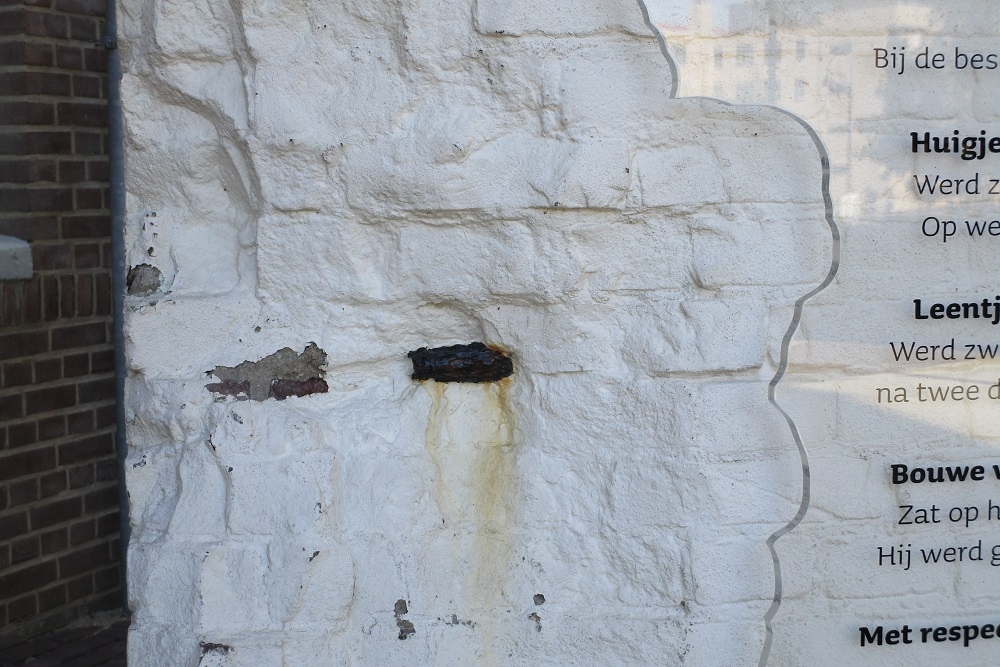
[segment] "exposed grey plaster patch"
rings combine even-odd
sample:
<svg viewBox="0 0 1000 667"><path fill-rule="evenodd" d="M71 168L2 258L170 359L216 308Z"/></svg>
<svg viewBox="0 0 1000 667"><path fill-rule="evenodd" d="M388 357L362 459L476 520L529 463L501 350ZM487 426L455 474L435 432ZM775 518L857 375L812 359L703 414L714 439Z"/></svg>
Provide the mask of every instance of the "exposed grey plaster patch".
<svg viewBox="0 0 1000 667"><path fill-rule="evenodd" d="M469 627L476 627L476 623L474 621L459 619L456 614L452 614L450 619L446 619L438 618L439 621L443 621L446 625L453 626L457 626L459 625Z"/></svg>
<svg viewBox="0 0 1000 667"><path fill-rule="evenodd" d="M537 633L542 631L541 617L537 613L533 612L526 617L530 620L533 620L535 623Z"/></svg>
<svg viewBox="0 0 1000 667"><path fill-rule="evenodd" d="M207 389L222 396L228 395L240 398L262 401L271 398L282 400L291 396L300 396L328 392L328 385L322 378L322 367L326 362L327 354L314 343L309 343L300 354L286 347L257 361L246 361L234 367L219 366L208 373L219 378L222 382L206 384Z"/></svg>
<svg viewBox="0 0 1000 667"><path fill-rule="evenodd" d="M396 601L394 608L394 614L396 619L396 623L399 630L398 639L405 640L411 635L415 634L415 628L412 622L411 622L402 617L409 612L406 600L400 599Z"/></svg>
<svg viewBox="0 0 1000 667"><path fill-rule="evenodd" d="M148 296L156 292L163 285L163 277L159 269L148 264L140 264L130 268L126 279L127 291L130 296Z"/></svg>
<svg viewBox="0 0 1000 667"><path fill-rule="evenodd" d="M202 656L213 654L227 654L232 651L232 647L224 644L207 642L201 642L200 645Z"/></svg>

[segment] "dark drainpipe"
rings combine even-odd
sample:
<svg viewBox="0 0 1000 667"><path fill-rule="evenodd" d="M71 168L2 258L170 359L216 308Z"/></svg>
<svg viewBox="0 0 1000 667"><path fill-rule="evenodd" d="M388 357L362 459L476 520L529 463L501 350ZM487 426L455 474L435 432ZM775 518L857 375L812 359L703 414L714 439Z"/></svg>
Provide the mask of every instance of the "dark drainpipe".
<svg viewBox="0 0 1000 667"><path fill-rule="evenodd" d="M127 551L130 534L129 501L125 483L125 460L128 453L124 399L125 378L126 374L123 321L127 271L125 252L125 195L122 116L120 91L121 66L117 42L117 13L116 0L107 0L104 42L108 57L108 137L112 267L112 305L114 321L115 390L116 406L116 433L115 438L118 461L122 604L124 613L129 616L127 581Z"/></svg>

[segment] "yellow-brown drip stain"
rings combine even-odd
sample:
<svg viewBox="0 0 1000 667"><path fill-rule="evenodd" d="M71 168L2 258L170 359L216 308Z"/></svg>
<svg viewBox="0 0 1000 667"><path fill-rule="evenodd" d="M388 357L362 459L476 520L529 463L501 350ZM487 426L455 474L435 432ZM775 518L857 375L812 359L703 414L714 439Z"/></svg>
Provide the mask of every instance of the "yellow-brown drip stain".
<svg viewBox="0 0 1000 667"><path fill-rule="evenodd" d="M481 659L487 664L498 661L498 641L501 631L490 618L506 607L504 587L512 553L513 531L519 494L516 464L517 442L513 407L510 398L512 377L497 382L480 384L449 384L430 381L423 383L432 399L426 434L426 448L436 470L434 494L447 526L456 541L451 567L462 575L462 612L480 617L479 628L483 642Z"/></svg>

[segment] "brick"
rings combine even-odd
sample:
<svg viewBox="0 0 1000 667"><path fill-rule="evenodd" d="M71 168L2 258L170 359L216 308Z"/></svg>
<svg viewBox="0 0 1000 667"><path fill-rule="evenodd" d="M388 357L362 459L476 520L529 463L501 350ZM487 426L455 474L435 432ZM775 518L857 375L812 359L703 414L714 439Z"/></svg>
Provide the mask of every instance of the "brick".
<svg viewBox="0 0 1000 667"><path fill-rule="evenodd" d="M42 277L37 275L32 279L24 284L23 294L24 300L22 314L25 323L36 323L42 320Z"/></svg>
<svg viewBox="0 0 1000 667"><path fill-rule="evenodd" d="M96 351L91 353L91 368L94 373L109 372L114 370L114 352L112 348L106 350Z"/></svg>
<svg viewBox="0 0 1000 667"><path fill-rule="evenodd" d="M72 554L59 558L59 571L61 577L74 576L101 566L109 564L112 560L110 553L110 543L100 543L77 550Z"/></svg>
<svg viewBox="0 0 1000 667"><path fill-rule="evenodd" d="M30 155L35 156L49 154L68 154L72 146L72 134L66 131L58 132L36 131L32 132L0 132L0 155L23 156Z"/></svg>
<svg viewBox="0 0 1000 667"><path fill-rule="evenodd" d="M40 544L37 535L28 537L13 541L11 545L11 564L15 565L22 562L36 558L40 555Z"/></svg>
<svg viewBox="0 0 1000 667"><path fill-rule="evenodd" d="M0 281L0 330L9 327L14 327L22 324L23 307L21 303L24 293L23 285L19 282L11 281L5 285Z"/></svg>
<svg viewBox="0 0 1000 667"><path fill-rule="evenodd" d="M12 624L25 620L33 616L37 615L37 601L35 593L30 595L20 598L9 603L7 608L8 614L8 622Z"/></svg>
<svg viewBox="0 0 1000 667"><path fill-rule="evenodd" d="M98 23L95 19L80 17L69 17L69 33L70 39L85 41L95 41L99 38Z"/></svg>
<svg viewBox="0 0 1000 667"><path fill-rule="evenodd" d="M38 442L37 429L37 423L33 421L19 424L14 424L7 427L7 435L10 449L21 448Z"/></svg>
<svg viewBox="0 0 1000 667"><path fill-rule="evenodd" d="M0 570L5 569L9 566L10 561L9 548L9 544L4 543L0 543ZM5 606L0 604L0 610L5 610Z"/></svg>
<svg viewBox="0 0 1000 667"><path fill-rule="evenodd" d="M70 160L64 160L59 162L58 172L59 182L73 184L86 181L86 164L84 161Z"/></svg>
<svg viewBox="0 0 1000 667"><path fill-rule="evenodd" d="M96 424L96 428L100 429L114 425L117 418L115 406L116 405L113 404L100 407L95 410Z"/></svg>
<svg viewBox="0 0 1000 667"><path fill-rule="evenodd" d="M77 275L76 303L78 316L83 317L88 317L94 314L94 298L93 281L91 276L87 274Z"/></svg>
<svg viewBox="0 0 1000 667"><path fill-rule="evenodd" d="M0 543L6 543L11 541L15 536L24 534L28 532L28 516L24 511L0 517Z"/></svg>
<svg viewBox="0 0 1000 667"><path fill-rule="evenodd" d="M0 132L0 155L9 156L20 156L27 155L33 152L28 150L27 145L27 133L17 132ZM31 133L35 135L41 133Z"/></svg>
<svg viewBox="0 0 1000 667"><path fill-rule="evenodd" d="M71 247L66 244L40 244L32 244L32 258L34 265L35 271L43 271L62 270L72 268L73 262L72 263Z"/></svg>
<svg viewBox="0 0 1000 667"><path fill-rule="evenodd" d="M5 597L10 597L43 587L57 579L57 564L53 561L49 561L31 565L17 570L5 572L0 578L0 590L4 591Z"/></svg>
<svg viewBox="0 0 1000 667"><path fill-rule="evenodd" d="M0 73L0 95L13 96L34 95L70 96L71 92L71 79L69 75L60 73L31 71L29 72L14 72Z"/></svg>
<svg viewBox="0 0 1000 667"><path fill-rule="evenodd" d="M29 361L8 363L3 366L3 387L11 387L24 385L32 383L32 369Z"/></svg>
<svg viewBox="0 0 1000 667"><path fill-rule="evenodd" d="M22 309L21 301L24 291L20 283L16 282L8 282L4 284L0 281L0 323L3 326L15 326L21 323L22 319Z"/></svg>
<svg viewBox="0 0 1000 667"><path fill-rule="evenodd" d="M59 415L42 419L38 421L38 436L39 440L43 441L60 437L66 434L66 421L64 416Z"/></svg>
<svg viewBox="0 0 1000 667"><path fill-rule="evenodd" d="M30 479L12 483L8 486L11 507L32 502L38 499L39 495L38 490L38 483L36 479Z"/></svg>
<svg viewBox="0 0 1000 667"><path fill-rule="evenodd" d="M0 95L5 96L18 96L27 94L26 72L4 72L0 74ZM0 21L3 21L4 15L0 13Z"/></svg>
<svg viewBox="0 0 1000 667"><path fill-rule="evenodd" d="M42 295L43 317L46 321L52 321L58 318L59 314L59 285L57 277L53 276L45 276L42 288Z"/></svg>
<svg viewBox="0 0 1000 667"><path fill-rule="evenodd" d="M105 215L86 215L64 216L62 220L62 237L68 239L109 237L111 232L110 217Z"/></svg>
<svg viewBox="0 0 1000 667"><path fill-rule="evenodd" d="M98 590L108 590L118 588L121 583L120 567L117 563L110 567L97 571L94 576L95 586Z"/></svg>
<svg viewBox="0 0 1000 667"><path fill-rule="evenodd" d="M91 402L114 400L115 394L115 387L114 378L105 378L86 382L84 382L78 385L78 395L80 404Z"/></svg>
<svg viewBox="0 0 1000 667"><path fill-rule="evenodd" d="M96 76L78 75L74 75L72 82L73 95L78 98L92 98L97 99L102 97L101 77Z"/></svg>
<svg viewBox="0 0 1000 667"><path fill-rule="evenodd" d="M100 265L100 246L95 243L82 243L74 246L74 251L75 265L77 269L95 268Z"/></svg>
<svg viewBox="0 0 1000 667"><path fill-rule="evenodd" d="M26 213L31 211L31 202L29 190L23 186L19 186L14 188L0 188L0 213ZM0 114L3 114L2 104L0 104Z"/></svg>
<svg viewBox="0 0 1000 667"><path fill-rule="evenodd" d="M52 330L52 349L56 350L88 346L106 343L106 326L104 322L92 323L62 327Z"/></svg>
<svg viewBox="0 0 1000 667"><path fill-rule="evenodd" d="M56 96L67 96L71 94L72 90L72 80L69 74L55 72L31 71L25 73L25 80L26 94Z"/></svg>
<svg viewBox="0 0 1000 667"><path fill-rule="evenodd" d="M74 413L67 416L68 429L69 433L74 434L90 432L94 429L94 414L92 410Z"/></svg>
<svg viewBox="0 0 1000 667"><path fill-rule="evenodd" d="M25 31L26 18L24 8L12 7L2 7L0 10L0 35L22 35Z"/></svg>
<svg viewBox="0 0 1000 667"><path fill-rule="evenodd" d="M51 103L37 102L17 101L15 102L0 102L0 117L9 125L52 125L55 121L55 108Z"/></svg>
<svg viewBox="0 0 1000 667"><path fill-rule="evenodd" d="M23 398L19 393L14 395L0 396L0 421L6 421L16 419L23 416Z"/></svg>
<svg viewBox="0 0 1000 667"><path fill-rule="evenodd" d="M74 133L73 153L79 155L100 155L104 153L102 145L102 136L100 132L80 131Z"/></svg>
<svg viewBox="0 0 1000 667"><path fill-rule="evenodd" d="M80 517L82 513L82 498L75 497L56 501L30 509L30 517L32 530L39 530Z"/></svg>
<svg viewBox="0 0 1000 667"><path fill-rule="evenodd" d="M41 449L0 455L0 480L8 480L42 472L46 472L55 468L56 460L56 450L52 447L46 447Z"/></svg>
<svg viewBox="0 0 1000 667"><path fill-rule="evenodd" d="M67 23L66 17L62 15L38 12L29 10L24 12L24 30L25 34L35 36L59 38L63 39L68 36Z"/></svg>
<svg viewBox="0 0 1000 667"><path fill-rule="evenodd" d="M104 208L103 199L103 188L95 188L79 187L75 189L76 200L75 205L77 210L100 210Z"/></svg>
<svg viewBox="0 0 1000 667"><path fill-rule="evenodd" d="M84 510L85 514L95 514L108 509L114 509L118 507L118 490L117 486L109 486L102 489L96 490L89 493L84 497Z"/></svg>
<svg viewBox="0 0 1000 667"><path fill-rule="evenodd" d="M51 66L54 61L55 49L54 45L47 43L41 43L33 42L23 44L23 61L21 64L27 65L46 66Z"/></svg>
<svg viewBox="0 0 1000 667"><path fill-rule="evenodd" d="M55 50L55 61L57 66L62 68L80 70L84 69L84 62L83 51L80 47L58 46Z"/></svg>
<svg viewBox="0 0 1000 667"><path fill-rule="evenodd" d="M27 392L25 396L25 411L27 415L58 410L77 405L77 387L73 385L64 385Z"/></svg>
<svg viewBox="0 0 1000 667"><path fill-rule="evenodd" d="M103 48L90 48L84 50L84 55L85 69L92 72L107 72L107 51Z"/></svg>
<svg viewBox="0 0 1000 667"><path fill-rule="evenodd" d="M64 131L56 132L33 132L27 134L27 147L31 155L49 155L53 154L64 155L70 153L72 142L72 136L70 132Z"/></svg>
<svg viewBox="0 0 1000 667"><path fill-rule="evenodd" d="M0 336L0 359L10 359L18 357L26 357L48 350L48 332L44 331L33 331L35 332L14 333Z"/></svg>
<svg viewBox="0 0 1000 667"><path fill-rule="evenodd" d="M74 489L92 485L95 477L95 468L94 464L86 464L74 468L69 471L69 478L70 488Z"/></svg>
<svg viewBox="0 0 1000 667"><path fill-rule="evenodd" d="M85 597L93 592L93 578L89 573L67 583L67 590L70 601Z"/></svg>
<svg viewBox="0 0 1000 667"><path fill-rule="evenodd" d="M38 592L39 612L43 613L64 605L67 603L67 588L65 584L60 585Z"/></svg>
<svg viewBox="0 0 1000 667"><path fill-rule="evenodd" d="M40 534L40 539L42 554L47 555L64 550L69 544L69 531L65 528L60 528Z"/></svg>
<svg viewBox="0 0 1000 667"><path fill-rule="evenodd" d="M71 275L62 275L60 278L60 316L64 319L69 319L76 316L76 295L75 276Z"/></svg>
<svg viewBox="0 0 1000 667"><path fill-rule="evenodd" d="M88 612L93 614L120 609L123 603L120 591L116 590L111 592L105 593L89 601L87 605ZM104 647L94 653L99 655L101 651L110 651Z"/></svg>
<svg viewBox="0 0 1000 667"><path fill-rule="evenodd" d="M8 66L25 65L25 45L23 41L18 40L14 41L0 42L0 62L4 63Z"/></svg>
<svg viewBox="0 0 1000 667"><path fill-rule="evenodd" d="M0 160L0 182L9 183L39 183L46 182L51 183L55 181L56 173L56 163L49 159L30 158L27 159Z"/></svg>
<svg viewBox="0 0 1000 667"><path fill-rule="evenodd" d="M62 12L91 15L101 17L105 16L106 6L104 0L55 0L55 9Z"/></svg>
<svg viewBox="0 0 1000 667"><path fill-rule="evenodd" d="M110 432L89 437L75 442L65 444L58 446L58 458L60 466L78 463L87 460L106 456L114 453L114 445L113 438Z"/></svg>
<svg viewBox="0 0 1000 667"><path fill-rule="evenodd" d="M61 102L56 105L59 123L63 125L79 125L93 127L107 127L108 113L106 105L99 103Z"/></svg>
<svg viewBox="0 0 1000 667"><path fill-rule="evenodd" d="M120 531L121 526L120 521L120 513L116 512L99 517L97 521L97 536L102 537L112 535L117 535Z"/></svg>
<svg viewBox="0 0 1000 667"><path fill-rule="evenodd" d="M89 353L80 353L67 356L63 358L63 373L65 377L75 377L85 375L89 372Z"/></svg>
<svg viewBox="0 0 1000 667"><path fill-rule="evenodd" d="M110 178L109 163L107 159L97 159L88 162L88 180L95 182L108 182Z"/></svg>
<svg viewBox="0 0 1000 667"><path fill-rule="evenodd" d="M46 187L44 188L33 188L28 190L28 195L31 212L66 211L71 211L73 206L72 189L63 187Z"/></svg>
<svg viewBox="0 0 1000 667"><path fill-rule="evenodd" d="M67 475L65 471L57 471L53 473L45 475L39 478L40 497L45 498L55 495L59 493L67 488Z"/></svg>
<svg viewBox="0 0 1000 667"><path fill-rule="evenodd" d="M102 316L111 315L111 287L110 276L107 274L101 274L96 276L95 280L96 304L96 314Z"/></svg>
<svg viewBox="0 0 1000 667"><path fill-rule="evenodd" d="M35 362L34 367L35 383L42 383L62 378L62 364L60 359L47 359Z"/></svg>
<svg viewBox="0 0 1000 667"><path fill-rule="evenodd" d="M96 521L91 519L72 525L69 530L69 543L74 546L91 540L96 537Z"/></svg>
<svg viewBox="0 0 1000 667"><path fill-rule="evenodd" d="M102 482L117 481L118 473L118 463L117 459L110 459L97 462L95 466L96 470L96 482Z"/></svg>
<svg viewBox="0 0 1000 667"><path fill-rule="evenodd" d="M30 217L5 218L0 219L0 233L29 241L42 240L57 238L59 229L57 217L53 216L34 216Z"/></svg>

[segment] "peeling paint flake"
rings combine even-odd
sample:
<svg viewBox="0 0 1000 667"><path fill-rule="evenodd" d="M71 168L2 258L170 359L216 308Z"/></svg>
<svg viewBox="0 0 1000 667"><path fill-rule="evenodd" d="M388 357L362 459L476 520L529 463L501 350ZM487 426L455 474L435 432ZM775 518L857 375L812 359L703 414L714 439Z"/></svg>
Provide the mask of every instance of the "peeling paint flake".
<svg viewBox="0 0 1000 667"><path fill-rule="evenodd" d="M415 627L412 622L402 617L408 613L408 607L405 599L400 599L396 601L394 608L394 615L396 619L396 623L399 630L398 639L405 640L411 635L415 634Z"/></svg>
<svg viewBox="0 0 1000 667"><path fill-rule="evenodd" d="M282 400L293 396L300 397L328 391L328 384L322 377L322 367L326 362L327 354L314 343L309 343L300 354L286 347L257 361L246 361L234 367L218 366L209 373L222 381L206 385L207 389L220 397L233 396L240 400L254 400L261 401L271 398Z"/></svg>

